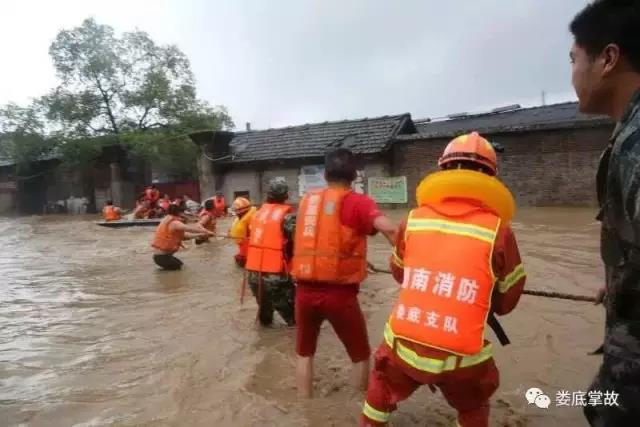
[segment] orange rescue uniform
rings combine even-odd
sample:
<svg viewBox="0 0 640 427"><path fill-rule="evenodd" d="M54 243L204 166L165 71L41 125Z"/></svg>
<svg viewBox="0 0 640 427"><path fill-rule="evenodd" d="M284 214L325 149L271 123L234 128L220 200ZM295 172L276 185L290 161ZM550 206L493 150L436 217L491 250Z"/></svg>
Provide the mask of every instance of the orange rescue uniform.
<svg viewBox="0 0 640 427"><path fill-rule="evenodd" d="M120 220L121 218L121 214L119 209L111 205L108 205L103 208L103 217L105 221L113 221Z"/></svg>
<svg viewBox="0 0 640 427"><path fill-rule="evenodd" d="M206 223L204 224L204 228L212 232L216 232L216 215L215 211L211 211L204 209L199 213L199 217L202 221L203 218L208 218Z"/></svg>
<svg viewBox="0 0 640 427"><path fill-rule="evenodd" d="M165 253L176 253L180 248L185 234L183 230L171 230L170 225L175 221L180 221L179 217L171 215L166 215L156 229L154 240L153 239L152 247Z"/></svg>
<svg viewBox="0 0 640 427"><path fill-rule="evenodd" d="M267 203L260 208L253 217L250 224L250 234L247 252L247 257L245 268L250 271L276 274L288 271L284 255L284 250L286 242L282 229L285 216L292 211L292 207L288 205Z"/></svg>
<svg viewBox="0 0 640 427"><path fill-rule="evenodd" d="M526 278L513 232L508 224L501 224L498 217L478 202L466 199L449 199L440 203L416 208L401 226L391 262L393 276L401 285L400 295L384 330L384 341L376 353L362 419L362 425L385 425L398 402L406 399L421 385L437 386L451 405L458 411L458 422L461 427L487 427L489 418L489 398L499 386L499 374L492 357L492 344L483 338L490 309L502 316L514 309L523 291Z"/></svg>

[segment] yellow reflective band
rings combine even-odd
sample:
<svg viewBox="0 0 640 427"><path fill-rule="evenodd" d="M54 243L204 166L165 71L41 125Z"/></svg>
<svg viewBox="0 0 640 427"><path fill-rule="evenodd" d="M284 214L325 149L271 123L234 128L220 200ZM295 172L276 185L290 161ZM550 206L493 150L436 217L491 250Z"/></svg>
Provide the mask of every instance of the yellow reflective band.
<svg viewBox="0 0 640 427"><path fill-rule="evenodd" d="M512 287L522 279L526 277L526 273L525 273L523 264L519 264L516 268L503 279L498 282L498 291L503 294L509 291L510 288Z"/></svg>
<svg viewBox="0 0 640 427"><path fill-rule="evenodd" d="M460 368L463 368L476 365L481 363L491 358L492 356L492 344L488 343L478 354L470 356L466 356L462 358L460 364Z"/></svg>
<svg viewBox="0 0 640 427"><path fill-rule="evenodd" d="M363 414L370 419L382 423L386 423L390 417L390 413L377 410L371 406L365 401L363 409Z"/></svg>
<svg viewBox="0 0 640 427"><path fill-rule="evenodd" d="M394 264L399 267L404 267L404 263L403 261L397 254L396 248L394 247L392 252L393 260Z"/></svg>
<svg viewBox="0 0 640 427"><path fill-rule="evenodd" d="M434 374L438 374L448 371L452 371L456 369L457 356L453 355L448 357L444 360L425 357L419 355L407 347L400 343L395 343L395 352L405 363L418 370ZM488 343L480 352L474 355L461 357L459 368L463 368L473 366L484 362L492 357L492 344ZM396 337L391 329L389 322L386 323L384 331L384 339L388 346L393 349Z"/></svg>
<svg viewBox="0 0 640 427"><path fill-rule="evenodd" d="M416 219L410 218L407 223L406 231L432 231L450 234L454 234L474 238L493 244L496 237L496 231L487 228L469 224L463 224L445 220L427 219Z"/></svg>

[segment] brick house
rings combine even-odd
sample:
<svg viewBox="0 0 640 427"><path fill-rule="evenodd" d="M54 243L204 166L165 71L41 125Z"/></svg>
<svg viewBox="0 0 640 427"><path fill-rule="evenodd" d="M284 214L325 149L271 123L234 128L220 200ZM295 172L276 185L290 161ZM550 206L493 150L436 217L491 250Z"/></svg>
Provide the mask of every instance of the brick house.
<svg viewBox="0 0 640 427"><path fill-rule="evenodd" d="M447 143L455 136L475 130L504 147L505 151L500 156L500 176L513 192L519 205L542 206L591 206L595 204L595 173L600 155L613 129L613 124L608 118L580 115L574 102L529 108L502 108L481 114L461 114L438 120L413 120L410 114L310 124L276 129L223 132L206 131L189 135L201 150L199 162L200 186L203 198L221 190L229 201L240 195L248 195L254 203L262 203L268 181L273 177L285 177L290 187L291 201L298 202L307 168L322 165L324 153L332 148L345 147L352 149L358 156L365 192L368 177L406 176L409 205L414 203L415 187L426 174L436 169L437 160Z"/></svg>

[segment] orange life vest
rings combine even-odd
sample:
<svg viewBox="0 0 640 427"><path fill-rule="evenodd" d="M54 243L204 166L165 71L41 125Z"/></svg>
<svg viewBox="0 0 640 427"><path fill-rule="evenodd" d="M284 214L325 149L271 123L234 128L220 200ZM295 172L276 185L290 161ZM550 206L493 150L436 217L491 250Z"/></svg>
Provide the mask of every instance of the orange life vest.
<svg viewBox="0 0 640 427"><path fill-rule="evenodd" d="M486 321L490 310L491 298L495 281L492 266L492 253L500 221L499 217L491 211L460 199L456 200L448 199L435 204L424 205L410 212L405 233L404 279L399 297L389 320L389 325L394 336L459 355L473 355L481 351L483 347Z"/></svg>
<svg viewBox="0 0 640 427"><path fill-rule="evenodd" d="M172 253L178 251L182 243L184 236L184 231L180 230L170 230L170 225L175 221L179 221L178 217L170 215L167 215L158 226L155 233L155 238L151 246L159 250Z"/></svg>
<svg viewBox="0 0 640 427"><path fill-rule="evenodd" d="M342 224L340 215L343 198L351 191L347 189L327 188L325 189L313 190L305 194L301 202L297 218L294 245L294 254L292 262L292 275L298 281L319 282L339 285L346 284L358 284L364 280L367 274L366 263L366 236L360 235L350 228Z"/></svg>
<svg viewBox="0 0 640 427"><path fill-rule="evenodd" d="M118 209L111 205L108 205L103 208L103 217L105 221L112 221L119 220L121 219L121 215Z"/></svg>
<svg viewBox="0 0 640 427"><path fill-rule="evenodd" d="M218 216L222 216L224 213L226 205L224 197L220 197L216 196L213 200L214 205L214 209L216 213Z"/></svg>
<svg viewBox="0 0 640 427"><path fill-rule="evenodd" d="M256 271L266 273L283 273L286 269L286 264L283 251L286 242L282 230L285 215L292 210L291 206L280 204L264 204L256 213L253 217L250 224L250 236L246 263L245 268L250 271Z"/></svg>
<svg viewBox="0 0 640 427"><path fill-rule="evenodd" d="M215 232L216 230L216 215L215 211L211 211L204 209L198 214L201 219L205 217L209 217L209 222L208 220L207 224L203 227L210 231Z"/></svg>

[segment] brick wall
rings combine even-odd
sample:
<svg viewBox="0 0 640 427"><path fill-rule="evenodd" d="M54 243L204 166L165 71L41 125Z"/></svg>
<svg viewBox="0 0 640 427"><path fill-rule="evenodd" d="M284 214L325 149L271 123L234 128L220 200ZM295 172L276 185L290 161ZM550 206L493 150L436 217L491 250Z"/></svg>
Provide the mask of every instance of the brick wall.
<svg viewBox="0 0 640 427"><path fill-rule="evenodd" d="M490 139L505 146L505 152L499 155L499 176L511 190L520 206L592 206L596 205L595 184L595 176L600 154L606 145L612 130L611 126L567 130L537 131L489 135ZM397 143L393 150L393 175L407 175L410 201L415 202L415 189L420 180L428 173L437 169L437 159L450 139L430 139Z"/></svg>

